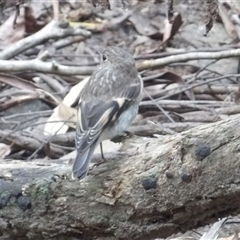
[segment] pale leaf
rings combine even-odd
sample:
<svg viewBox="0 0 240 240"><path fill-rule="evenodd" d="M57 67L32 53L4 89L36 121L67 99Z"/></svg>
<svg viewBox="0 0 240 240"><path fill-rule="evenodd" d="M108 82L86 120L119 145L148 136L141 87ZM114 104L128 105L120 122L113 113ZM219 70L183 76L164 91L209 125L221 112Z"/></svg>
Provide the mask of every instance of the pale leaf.
<svg viewBox="0 0 240 240"><path fill-rule="evenodd" d="M71 121L76 121L76 117L74 117L71 115L73 112L72 108L70 108L75 102L79 101L79 97L80 93L87 82L89 78L89 77L72 87L68 94L65 97L61 103L55 108L53 113L49 118L46 123L44 129L44 135L48 135L63 134L67 132L69 128L69 127L64 121L70 120ZM74 118L70 119L68 119L72 117ZM68 111L67 109L68 106ZM64 114L62 113L65 112Z"/></svg>
<svg viewBox="0 0 240 240"><path fill-rule="evenodd" d="M0 158L3 159L11 153L11 146L7 145L3 143L0 143Z"/></svg>

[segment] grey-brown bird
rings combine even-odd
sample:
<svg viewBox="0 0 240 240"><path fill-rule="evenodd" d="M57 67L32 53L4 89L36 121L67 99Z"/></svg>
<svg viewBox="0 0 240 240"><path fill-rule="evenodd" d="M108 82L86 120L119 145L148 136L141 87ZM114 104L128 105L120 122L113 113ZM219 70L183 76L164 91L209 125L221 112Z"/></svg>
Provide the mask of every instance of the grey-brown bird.
<svg viewBox="0 0 240 240"><path fill-rule="evenodd" d="M77 118L76 141L77 155L73 165L73 178L83 179L87 175L90 162L96 146L104 140L109 139L122 134L129 126L138 113L138 107L142 97L143 83L141 78L135 66L135 62L130 53L125 50L118 47L107 47L101 54L102 60L98 69L93 73L83 89L80 95Z"/></svg>

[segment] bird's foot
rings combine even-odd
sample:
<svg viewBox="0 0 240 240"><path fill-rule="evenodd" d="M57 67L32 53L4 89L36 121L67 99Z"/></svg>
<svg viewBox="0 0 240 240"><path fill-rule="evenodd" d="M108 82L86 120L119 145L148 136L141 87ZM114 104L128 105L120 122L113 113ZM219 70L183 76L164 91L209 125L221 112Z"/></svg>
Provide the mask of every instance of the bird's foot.
<svg viewBox="0 0 240 240"><path fill-rule="evenodd" d="M110 140L113 141L111 142L118 143L123 142L124 139L129 138L135 135L133 133L128 131L123 131L125 132L121 135L116 136Z"/></svg>
<svg viewBox="0 0 240 240"><path fill-rule="evenodd" d="M100 157L102 158L96 163L92 166L91 170L95 169L93 168L99 166L102 164L107 162L107 161L104 157Z"/></svg>

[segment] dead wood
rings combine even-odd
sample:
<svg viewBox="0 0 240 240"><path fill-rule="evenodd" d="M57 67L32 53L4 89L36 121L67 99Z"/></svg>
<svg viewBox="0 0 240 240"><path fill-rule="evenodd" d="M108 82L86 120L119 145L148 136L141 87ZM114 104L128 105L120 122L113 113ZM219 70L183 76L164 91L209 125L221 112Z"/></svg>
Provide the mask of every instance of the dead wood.
<svg viewBox="0 0 240 240"><path fill-rule="evenodd" d="M240 120L239 115L215 123L200 126L173 136L166 136L158 139L154 138L140 138L130 139L125 142L124 147L138 149L137 155L108 162L97 167L90 171L89 176L83 181L75 181L63 176L70 173L70 166L67 162L51 161L40 162L11 161L1 160L0 187L0 233L1 239L61 239L92 239L96 237L103 239L153 239L157 237L166 237L178 231L182 231L214 221L217 217L240 213L239 167L240 147Z"/></svg>
<svg viewBox="0 0 240 240"><path fill-rule="evenodd" d="M37 137L20 135L19 133L13 132L9 130L0 130L0 140L6 144L12 144L12 148L16 150L16 149L20 149L35 152L38 148L40 153L42 153L41 152L46 154L46 151L49 157L56 158L61 156L65 154L66 153L61 147L61 146L58 147L54 146L50 143L48 143L47 139L38 139Z"/></svg>
<svg viewBox="0 0 240 240"><path fill-rule="evenodd" d="M52 21L48 24L42 29L35 34L26 38L22 39L16 44L14 44L0 52L0 59L4 60L8 60L30 48L42 43L43 42L52 38L59 38L63 37L80 35L86 37L90 37L91 35L92 34L88 31L83 29L78 28L78 29L69 28L67 24L63 24L57 23L56 21Z"/></svg>
<svg viewBox="0 0 240 240"><path fill-rule="evenodd" d="M212 53L207 52L189 53L181 54L174 56L170 56L153 60L146 60L138 64L137 65L139 71L142 71L148 69L152 69L168 65L169 64L177 62L181 62L186 61L198 59L221 59L230 57L235 57L239 56L240 51L239 49L233 50L227 50L216 52L210 52Z"/></svg>

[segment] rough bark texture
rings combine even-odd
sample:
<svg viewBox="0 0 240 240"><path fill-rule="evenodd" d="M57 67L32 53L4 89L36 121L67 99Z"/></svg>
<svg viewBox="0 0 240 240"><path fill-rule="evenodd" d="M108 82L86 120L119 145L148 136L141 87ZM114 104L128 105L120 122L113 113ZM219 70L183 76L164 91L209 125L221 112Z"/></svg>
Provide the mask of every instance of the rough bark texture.
<svg viewBox="0 0 240 240"><path fill-rule="evenodd" d="M220 122L204 125L171 137L167 136L158 139L138 138L128 140L128 146L131 141L133 148L138 146L137 155L105 163L93 169L88 177L82 181L70 180L62 174L70 173L70 165L64 162L57 161L39 165L35 162L11 161L0 161L0 239L54 239L58 240L65 239L71 240L76 239L153 239L157 237L166 237L175 232L182 231L208 223L222 216L240 213L240 116L236 116Z"/></svg>

